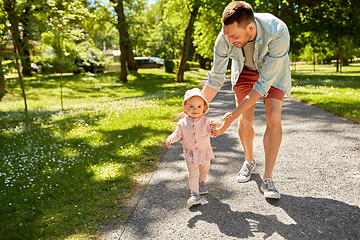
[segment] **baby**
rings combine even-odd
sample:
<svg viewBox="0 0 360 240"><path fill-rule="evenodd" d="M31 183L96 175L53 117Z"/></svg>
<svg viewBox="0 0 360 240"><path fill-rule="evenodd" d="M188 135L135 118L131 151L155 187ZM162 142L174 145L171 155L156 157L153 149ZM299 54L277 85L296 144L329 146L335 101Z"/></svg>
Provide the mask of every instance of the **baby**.
<svg viewBox="0 0 360 240"><path fill-rule="evenodd" d="M199 194L204 194L208 193L204 182L205 182L210 165L210 160L214 158L214 156L210 142L211 131L216 129L217 125L216 123L203 115L209 107L208 103L202 91L198 87L190 90L186 91L183 103L183 111L187 116L183 118L179 121L175 130L166 140L166 146L169 148L172 144L181 139L182 139L183 151L187 166L190 185L191 195L188 201L189 206L201 204L201 202Z"/></svg>

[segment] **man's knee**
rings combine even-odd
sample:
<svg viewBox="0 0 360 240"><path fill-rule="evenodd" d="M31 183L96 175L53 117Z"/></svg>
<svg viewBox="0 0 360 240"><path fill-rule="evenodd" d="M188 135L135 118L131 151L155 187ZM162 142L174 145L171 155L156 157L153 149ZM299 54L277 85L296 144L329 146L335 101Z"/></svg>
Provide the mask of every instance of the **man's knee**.
<svg viewBox="0 0 360 240"><path fill-rule="evenodd" d="M274 126L272 127L281 126L281 109L272 109L271 111L267 111L266 116L266 122L268 126Z"/></svg>
<svg viewBox="0 0 360 240"><path fill-rule="evenodd" d="M238 127L239 131L241 129L242 131L247 130L253 129L252 128L253 118L249 118L243 117L241 116L239 119L239 123Z"/></svg>

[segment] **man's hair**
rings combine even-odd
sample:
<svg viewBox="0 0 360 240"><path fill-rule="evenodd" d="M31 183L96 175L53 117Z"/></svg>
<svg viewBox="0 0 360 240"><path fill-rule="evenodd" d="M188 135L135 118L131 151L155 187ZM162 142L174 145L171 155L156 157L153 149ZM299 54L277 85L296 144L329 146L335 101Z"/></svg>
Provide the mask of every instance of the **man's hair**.
<svg viewBox="0 0 360 240"><path fill-rule="evenodd" d="M251 5L245 2L241 1L236 1L228 4L226 8L224 10L222 16L222 21L225 26L228 25L232 24L237 21L239 27L243 27L247 26L250 22L255 22L253 9L252 9Z"/></svg>

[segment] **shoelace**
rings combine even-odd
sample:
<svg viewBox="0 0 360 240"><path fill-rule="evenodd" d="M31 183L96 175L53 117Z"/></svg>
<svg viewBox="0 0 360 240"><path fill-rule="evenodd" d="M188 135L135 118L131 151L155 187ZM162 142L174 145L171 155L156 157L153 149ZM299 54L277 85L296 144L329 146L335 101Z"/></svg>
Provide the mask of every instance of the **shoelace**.
<svg viewBox="0 0 360 240"><path fill-rule="evenodd" d="M275 190L275 186L272 180L268 179L267 180L266 178L265 183L269 189L274 190Z"/></svg>
<svg viewBox="0 0 360 240"><path fill-rule="evenodd" d="M192 194L196 201L199 201L200 200L200 196L196 193L195 192L193 193Z"/></svg>
<svg viewBox="0 0 360 240"><path fill-rule="evenodd" d="M250 170L252 167L252 165L248 163L247 162L245 168L242 168L240 172L246 174L248 174Z"/></svg>

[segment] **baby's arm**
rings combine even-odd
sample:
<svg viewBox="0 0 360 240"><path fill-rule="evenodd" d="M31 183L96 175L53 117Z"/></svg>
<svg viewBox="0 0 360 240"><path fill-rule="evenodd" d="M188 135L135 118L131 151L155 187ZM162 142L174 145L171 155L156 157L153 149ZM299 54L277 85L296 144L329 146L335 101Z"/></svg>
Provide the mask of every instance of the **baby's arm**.
<svg viewBox="0 0 360 240"><path fill-rule="evenodd" d="M213 120L210 121L210 128L212 133L214 130L216 130L217 126L217 123Z"/></svg>
<svg viewBox="0 0 360 240"><path fill-rule="evenodd" d="M166 140L166 145L169 149L171 145L172 144L180 140L181 139L183 134L182 133L182 126L180 122L181 121L179 121L175 130Z"/></svg>
<svg viewBox="0 0 360 240"><path fill-rule="evenodd" d="M167 148L171 148L170 147L173 142L172 139L168 137L166 140L166 144Z"/></svg>

